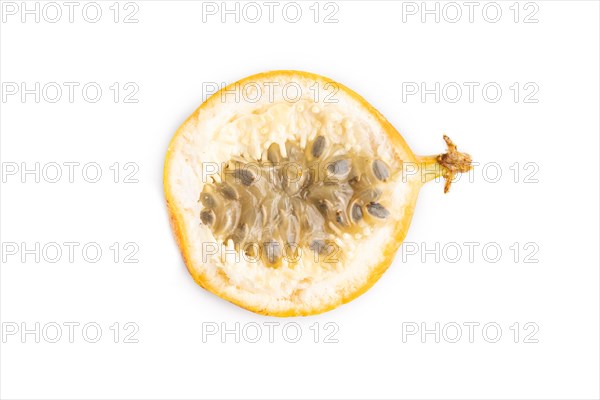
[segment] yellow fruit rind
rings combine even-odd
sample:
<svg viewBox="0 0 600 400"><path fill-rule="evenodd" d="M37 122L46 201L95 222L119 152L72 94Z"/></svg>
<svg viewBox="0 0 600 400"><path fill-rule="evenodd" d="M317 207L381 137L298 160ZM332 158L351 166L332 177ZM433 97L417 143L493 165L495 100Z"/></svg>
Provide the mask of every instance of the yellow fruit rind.
<svg viewBox="0 0 600 400"><path fill-rule="evenodd" d="M164 186L169 218L175 238L187 268L197 284L224 299L243 308L259 314L280 317L307 316L326 312L355 299L370 289L390 266L397 251L406 236L418 194L418 187L413 190L412 202L406 205L408 217L396 223L393 236L395 240L390 240L383 250L384 259L373 270L363 285L349 293L345 292L339 300L319 307L308 308L299 306L283 310L276 310L260 308L231 297L210 282L204 275L194 268L188 251L190 239L186 235L183 228L183 217L174 205L173 194L167 178L170 170L170 163L173 152L173 144L187 124L197 119L199 112L205 107L211 106L213 102L218 101L222 91L231 91L235 85L243 85L250 82L284 76L291 78L297 76L301 78L333 83L334 81L325 77L301 71L287 70L277 70L252 75L227 86L214 94L198 107L192 115L182 124L173 137L167 150L164 171ZM403 162L415 162L416 158L402 137L383 115L359 95L344 85L334 82L341 90L357 101L375 117L384 129L395 148L400 148L411 158Z"/></svg>

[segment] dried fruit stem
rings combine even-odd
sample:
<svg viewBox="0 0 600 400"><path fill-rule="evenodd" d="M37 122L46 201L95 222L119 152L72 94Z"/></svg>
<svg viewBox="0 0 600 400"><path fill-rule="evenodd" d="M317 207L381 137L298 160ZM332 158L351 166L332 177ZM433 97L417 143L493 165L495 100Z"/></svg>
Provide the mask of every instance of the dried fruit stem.
<svg viewBox="0 0 600 400"><path fill-rule="evenodd" d="M446 153L438 155L417 157L424 183L441 176L445 179L444 194L449 191L452 181L457 174L468 172L472 167L471 165L472 159L470 155L466 153L462 153L457 150L457 147L448 136L444 135L443 137L447 145L448 149Z"/></svg>

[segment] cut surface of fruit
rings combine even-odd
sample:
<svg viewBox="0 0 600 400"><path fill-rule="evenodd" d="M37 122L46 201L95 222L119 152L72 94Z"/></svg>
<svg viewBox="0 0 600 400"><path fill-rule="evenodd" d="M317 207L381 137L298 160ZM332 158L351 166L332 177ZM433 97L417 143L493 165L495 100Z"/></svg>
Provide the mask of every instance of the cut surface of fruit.
<svg viewBox="0 0 600 400"><path fill-rule="evenodd" d="M339 144L331 143L322 135L318 135L301 147L298 143L286 140L284 153L277 142L270 144L266 152L266 159L254 160L249 158L239 157L224 164L219 181L206 183L200 196L203 209L200 214L201 221L211 228L214 236L225 246L231 240L236 251L242 251L245 257L272 267L280 267L285 260L288 266L300 262L301 255L306 254L317 259L321 257L331 264L333 259L345 256L333 239L343 233L361 235L374 220L386 219L390 214L380 202L389 176L389 168L384 161L360 154Z"/></svg>
<svg viewBox="0 0 600 400"><path fill-rule="evenodd" d="M410 225L419 189L426 182L442 175L447 180L445 192L456 174L470 170L471 156L459 152L449 138L445 137L449 152L436 156L416 157L392 125L360 96L344 86L325 77L298 71L274 71L248 77L217 92L199 107L178 130L170 144L166 157L164 181L167 204L172 226L187 268L197 283L217 295L254 312L276 316L310 315L326 311L353 299L371 287L389 266Z"/></svg>

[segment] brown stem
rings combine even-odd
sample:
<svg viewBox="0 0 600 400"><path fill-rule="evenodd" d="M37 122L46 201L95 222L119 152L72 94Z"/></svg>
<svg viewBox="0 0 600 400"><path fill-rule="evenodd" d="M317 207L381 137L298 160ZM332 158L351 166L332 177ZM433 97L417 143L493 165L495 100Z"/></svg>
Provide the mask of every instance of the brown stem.
<svg viewBox="0 0 600 400"><path fill-rule="evenodd" d="M441 176L446 180L444 188L444 194L449 191L452 181L457 174L468 172L472 167L471 165L472 159L470 155L466 153L462 153L457 150L457 147L447 135L443 136L449 150L446 153L435 156L427 156L417 157L420 163L423 174L426 182Z"/></svg>

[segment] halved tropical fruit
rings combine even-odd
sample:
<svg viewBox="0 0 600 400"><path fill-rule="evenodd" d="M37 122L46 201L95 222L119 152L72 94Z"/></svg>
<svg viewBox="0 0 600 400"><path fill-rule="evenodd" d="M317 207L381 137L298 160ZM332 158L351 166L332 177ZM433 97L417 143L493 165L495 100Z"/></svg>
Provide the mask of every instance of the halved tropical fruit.
<svg viewBox="0 0 600 400"><path fill-rule="evenodd" d="M444 136L449 150L443 155L419 157L414 155L396 129L376 110L354 91L330 79L301 71L274 71L248 77L224 88L205 101L180 127L171 141L166 157L164 179L165 193L173 230L188 270L198 284L225 299L254 312L275 316L309 315L328 311L355 298L370 288L389 266L409 227L420 186L439 176L446 178L446 192L455 174L470 170L471 159L468 154L460 153L450 139Z"/></svg>

